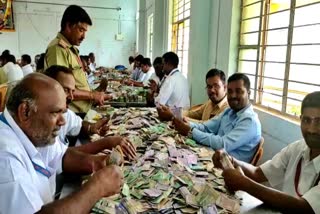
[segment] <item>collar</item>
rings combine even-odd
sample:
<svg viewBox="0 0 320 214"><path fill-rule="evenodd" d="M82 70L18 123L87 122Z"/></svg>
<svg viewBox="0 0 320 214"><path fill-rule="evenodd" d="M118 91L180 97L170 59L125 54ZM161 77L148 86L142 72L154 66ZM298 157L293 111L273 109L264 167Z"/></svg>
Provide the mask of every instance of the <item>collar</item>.
<svg viewBox="0 0 320 214"><path fill-rule="evenodd" d="M179 71L178 68L176 68L172 70L171 71L167 76L166 74L167 77L171 76L175 73L177 72L175 71Z"/></svg>
<svg viewBox="0 0 320 214"><path fill-rule="evenodd" d="M231 111L230 110L229 115L236 115L238 117L242 116L240 115L242 114L248 109L252 109L253 112L252 104L250 102L247 106L240 110L241 111L236 112L232 109L230 107Z"/></svg>
<svg viewBox="0 0 320 214"><path fill-rule="evenodd" d="M222 100L220 100L220 102L216 104L212 103L214 105L215 105L220 109L224 107L227 102L227 96L226 94ZM210 101L212 102L211 99Z"/></svg>
<svg viewBox="0 0 320 214"><path fill-rule="evenodd" d="M307 142L303 141L303 145L304 145L302 152L302 156L305 162L305 163L309 163L310 161L310 149L306 143ZM320 155L319 155L311 161L317 173L319 173L320 171Z"/></svg>
<svg viewBox="0 0 320 214"><path fill-rule="evenodd" d="M65 46L67 48L71 49L71 48L77 51L78 53L78 51L77 47L72 45L63 34L59 32L57 35L57 36L56 38L60 41L58 42L63 44L63 46Z"/></svg>
<svg viewBox="0 0 320 214"><path fill-rule="evenodd" d="M28 155L31 160L39 153L35 146L33 144L21 129L16 123L8 111L6 107L3 113L4 115L11 128L17 136L19 138L20 142L26 151Z"/></svg>

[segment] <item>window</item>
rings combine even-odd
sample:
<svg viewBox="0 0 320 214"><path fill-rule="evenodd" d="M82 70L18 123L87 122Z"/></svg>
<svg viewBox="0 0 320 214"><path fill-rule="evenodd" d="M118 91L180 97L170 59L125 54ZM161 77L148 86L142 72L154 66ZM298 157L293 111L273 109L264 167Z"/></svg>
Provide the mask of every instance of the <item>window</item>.
<svg viewBox="0 0 320 214"><path fill-rule="evenodd" d="M190 4L191 4L190 0L172 0L172 5L173 3L172 10L173 8L172 15L172 19L171 46L171 51L175 52L178 55L179 59L179 68L186 77L187 77L188 71L188 51L189 47L190 15Z"/></svg>
<svg viewBox="0 0 320 214"><path fill-rule="evenodd" d="M147 35L148 33L147 42L147 48L148 52L147 54L151 60L152 62L152 58L153 36L153 14L150 14L147 21L148 22L147 25L148 32Z"/></svg>
<svg viewBox="0 0 320 214"><path fill-rule="evenodd" d="M311 92L320 90L320 28L320 0L242 0L241 9L241 23L239 53L238 71L247 74L251 82L251 98L254 103L279 111L284 114L299 116L300 112L301 102L306 95Z"/></svg>

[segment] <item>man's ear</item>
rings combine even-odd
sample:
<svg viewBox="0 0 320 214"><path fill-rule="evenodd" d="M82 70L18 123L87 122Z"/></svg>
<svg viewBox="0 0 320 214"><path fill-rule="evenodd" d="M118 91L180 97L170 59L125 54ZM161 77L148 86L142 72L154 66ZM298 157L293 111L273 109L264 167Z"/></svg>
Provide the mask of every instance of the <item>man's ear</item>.
<svg viewBox="0 0 320 214"><path fill-rule="evenodd" d="M30 117L30 112L31 110L29 104L26 102L24 102L20 104L18 108L18 116L21 121L27 121Z"/></svg>

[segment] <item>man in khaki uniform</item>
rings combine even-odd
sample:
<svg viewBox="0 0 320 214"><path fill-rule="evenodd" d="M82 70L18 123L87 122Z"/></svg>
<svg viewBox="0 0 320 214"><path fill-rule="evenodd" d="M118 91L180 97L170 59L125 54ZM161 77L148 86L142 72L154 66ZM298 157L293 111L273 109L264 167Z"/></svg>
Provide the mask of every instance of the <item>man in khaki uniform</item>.
<svg viewBox="0 0 320 214"><path fill-rule="evenodd" d="M92 26L92 22L89 16L83 8L75 5L71 5L64 12L61 22L61 30L48 46L45 57L45 70L52 65L59 65L67 67L73 70L73 74L76 81L76 90L74 94L74 101L69 105L70 109L77 113L86 113L91 107L92 103L103 104L105 99L109 99L111 97L103 92L91 91L79 56L79 50L74 46L79 46L82 41L84 40L86 31L88 30L88 25Z"/></svg>

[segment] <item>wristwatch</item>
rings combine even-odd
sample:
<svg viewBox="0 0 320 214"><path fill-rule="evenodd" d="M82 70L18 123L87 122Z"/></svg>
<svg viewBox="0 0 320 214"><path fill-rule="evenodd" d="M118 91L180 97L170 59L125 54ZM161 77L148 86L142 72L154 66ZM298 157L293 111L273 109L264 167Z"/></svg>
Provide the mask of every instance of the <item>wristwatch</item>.
<svg viewBox="0 0 320 214"><path fill-rule="evenodd" d="M191 128L188 133L187 136L188 138L192 139L193 136L192 132L194 128L195 127L191 127Z"/></svg>

